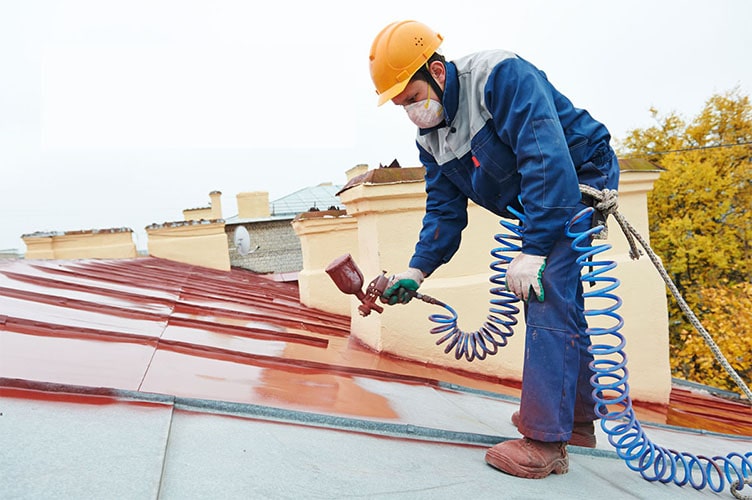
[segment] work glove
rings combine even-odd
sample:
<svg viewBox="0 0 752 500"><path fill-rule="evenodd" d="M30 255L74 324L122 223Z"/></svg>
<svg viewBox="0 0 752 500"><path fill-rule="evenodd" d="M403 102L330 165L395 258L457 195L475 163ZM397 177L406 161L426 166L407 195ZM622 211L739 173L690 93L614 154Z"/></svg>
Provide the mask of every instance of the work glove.
<svg viewBox="0 0 752 500"><path fill-rule="evenodd" d="M546 264L546 257L520 253L510 262L506 274L506 285L507 289L525 301L529 300L531 287L539 302L544 302L544 290L542 284L542 277Z"/></svg>
<svg viewBox="0 0 752 500"><path fill-rule="evenodd" d="M415 292L424 280L424 276L422 271L416 268L408 268L406 271L392 276L386 289L380 297L381 302L386 303L390 305L394 305L398 303L407 304L413 297Z"/></svg>

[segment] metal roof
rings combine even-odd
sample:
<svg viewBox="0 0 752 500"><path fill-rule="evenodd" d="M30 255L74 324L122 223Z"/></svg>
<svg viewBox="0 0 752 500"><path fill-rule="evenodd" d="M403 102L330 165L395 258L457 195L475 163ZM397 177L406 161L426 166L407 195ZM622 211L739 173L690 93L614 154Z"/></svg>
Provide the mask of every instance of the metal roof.
<svg viewBox="0 0 752 500"><path fill-rule="evenodd" d="M270 212L274 215L279 215L283 214L294 215L308 211L314 208L318 210L326 210L333 206L339 206L340 202L337 193L341 187L328 183L305 188L270 202Z"/></svg>
<svg viewBox="0 0 752 500"><path fill-rule="evenodd" d="M292 220L296 216L313 210L320 211L325 211L333 206L339 208L341 204L338 195L341 187L330 183L324 183L319 185L305 188L268 203L270 215L265 217L241 218L237 215L232 216L225 219L227 225L285 220Z"/></svg>
<svg viewBox="0 0 752 500"><path fill-rule="evenodd" d="M121 260L40 261L0 260L0 466L3 498L521 498L604 496L611 498L675 498L680 494L716 498L716 493L647 482L617 458L600 428L598 449L570 448L570 473L538 481L519 479L499 472L484 463L485 447L519 435L509 419L519 405L517 387L470 374L378 355L349 340L349 319L300 305L295 284L275 282L241 269L224 272L149 257ZM674 387L670 408L635 407L644 427L660 445L710 456L752 450L752 409L693 387Z"/></svg>
<svg viewBox="0 0 752 500"><path fill-rule="evenodd" d="M660 172L665 170L664 168L653 162L644 158L633 157L635 158L619 158L618 161L622 172L640 171L649 172Z"/></svg>

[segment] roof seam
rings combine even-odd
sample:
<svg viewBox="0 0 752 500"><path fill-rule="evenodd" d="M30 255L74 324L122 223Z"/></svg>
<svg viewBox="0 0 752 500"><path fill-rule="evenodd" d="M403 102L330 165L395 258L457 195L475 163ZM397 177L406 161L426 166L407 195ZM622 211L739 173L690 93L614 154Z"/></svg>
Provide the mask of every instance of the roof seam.
<svg viewBox="0 0 752 500"><path fill-rule="evenodd" d="M166 437L162 454L160 474L159 477L159 483L157 489L157 498L162 497L167 460L167 453L170 445L170 441L172 434L172 427L174 420L175 408L174 404L170 407L169 422Z"/></svg>

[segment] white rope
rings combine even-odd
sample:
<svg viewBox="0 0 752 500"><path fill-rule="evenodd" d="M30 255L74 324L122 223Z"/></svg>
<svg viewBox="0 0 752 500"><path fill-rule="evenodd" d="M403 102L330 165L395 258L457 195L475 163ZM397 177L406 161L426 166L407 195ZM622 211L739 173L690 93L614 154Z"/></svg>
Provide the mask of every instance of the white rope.
<svg viewBox="0 0 752 500"><path fill-rule="evenodd" d="M602 212L606 217L610 214L614 216L622 229L630 245L630 258L637 260L641 253L635 243L635 239L639 242L658 271L682 310L696 330L700 333L717 360L746 396L747 400L752 401L752 392L726 359L715 342L689 307L662 264L660 259L651 248L647 242L637 231L618 211L618 193L614 190L598 190L589 186L581 184L579 188L581 192L594 198L597 202L594 208Z"/></svg>
<svg viewBox="0 0 752 500"><path fill-rule="evenodd" d="M752 478L745 478L743 481L737 480L730 484L730 491L734 497L740 500L752 500L752 496L747 495L743 495L739 492L741 488L739 487L742 486L743 488L743 484L752 485Z"/></svg>

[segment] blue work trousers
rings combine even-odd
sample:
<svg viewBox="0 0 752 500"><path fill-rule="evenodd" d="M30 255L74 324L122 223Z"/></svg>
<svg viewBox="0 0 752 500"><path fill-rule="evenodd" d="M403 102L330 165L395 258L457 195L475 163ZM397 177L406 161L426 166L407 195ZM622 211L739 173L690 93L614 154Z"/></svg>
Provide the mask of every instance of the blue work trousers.
<svg viewBox="0 0 752 500"><path fill-rule="evenodd" d="M576 262L579 253L571 248L572 239L564 235L555 245L547 257L542 283L545 294L543 302L539 302L533 294L525 307L526 333L519 430L526 437L540 441L553 442L570 440L573 422L588 422L596 419L590 378L592 374L589 364L594 358L587 350L591 340L586 334L587 323L584 314L583 288L580 279L580 267ZM591 225L591 217L585 217L572 228L577 232L586 231ZM586 207L581 203L573 215Z"/></svg>

